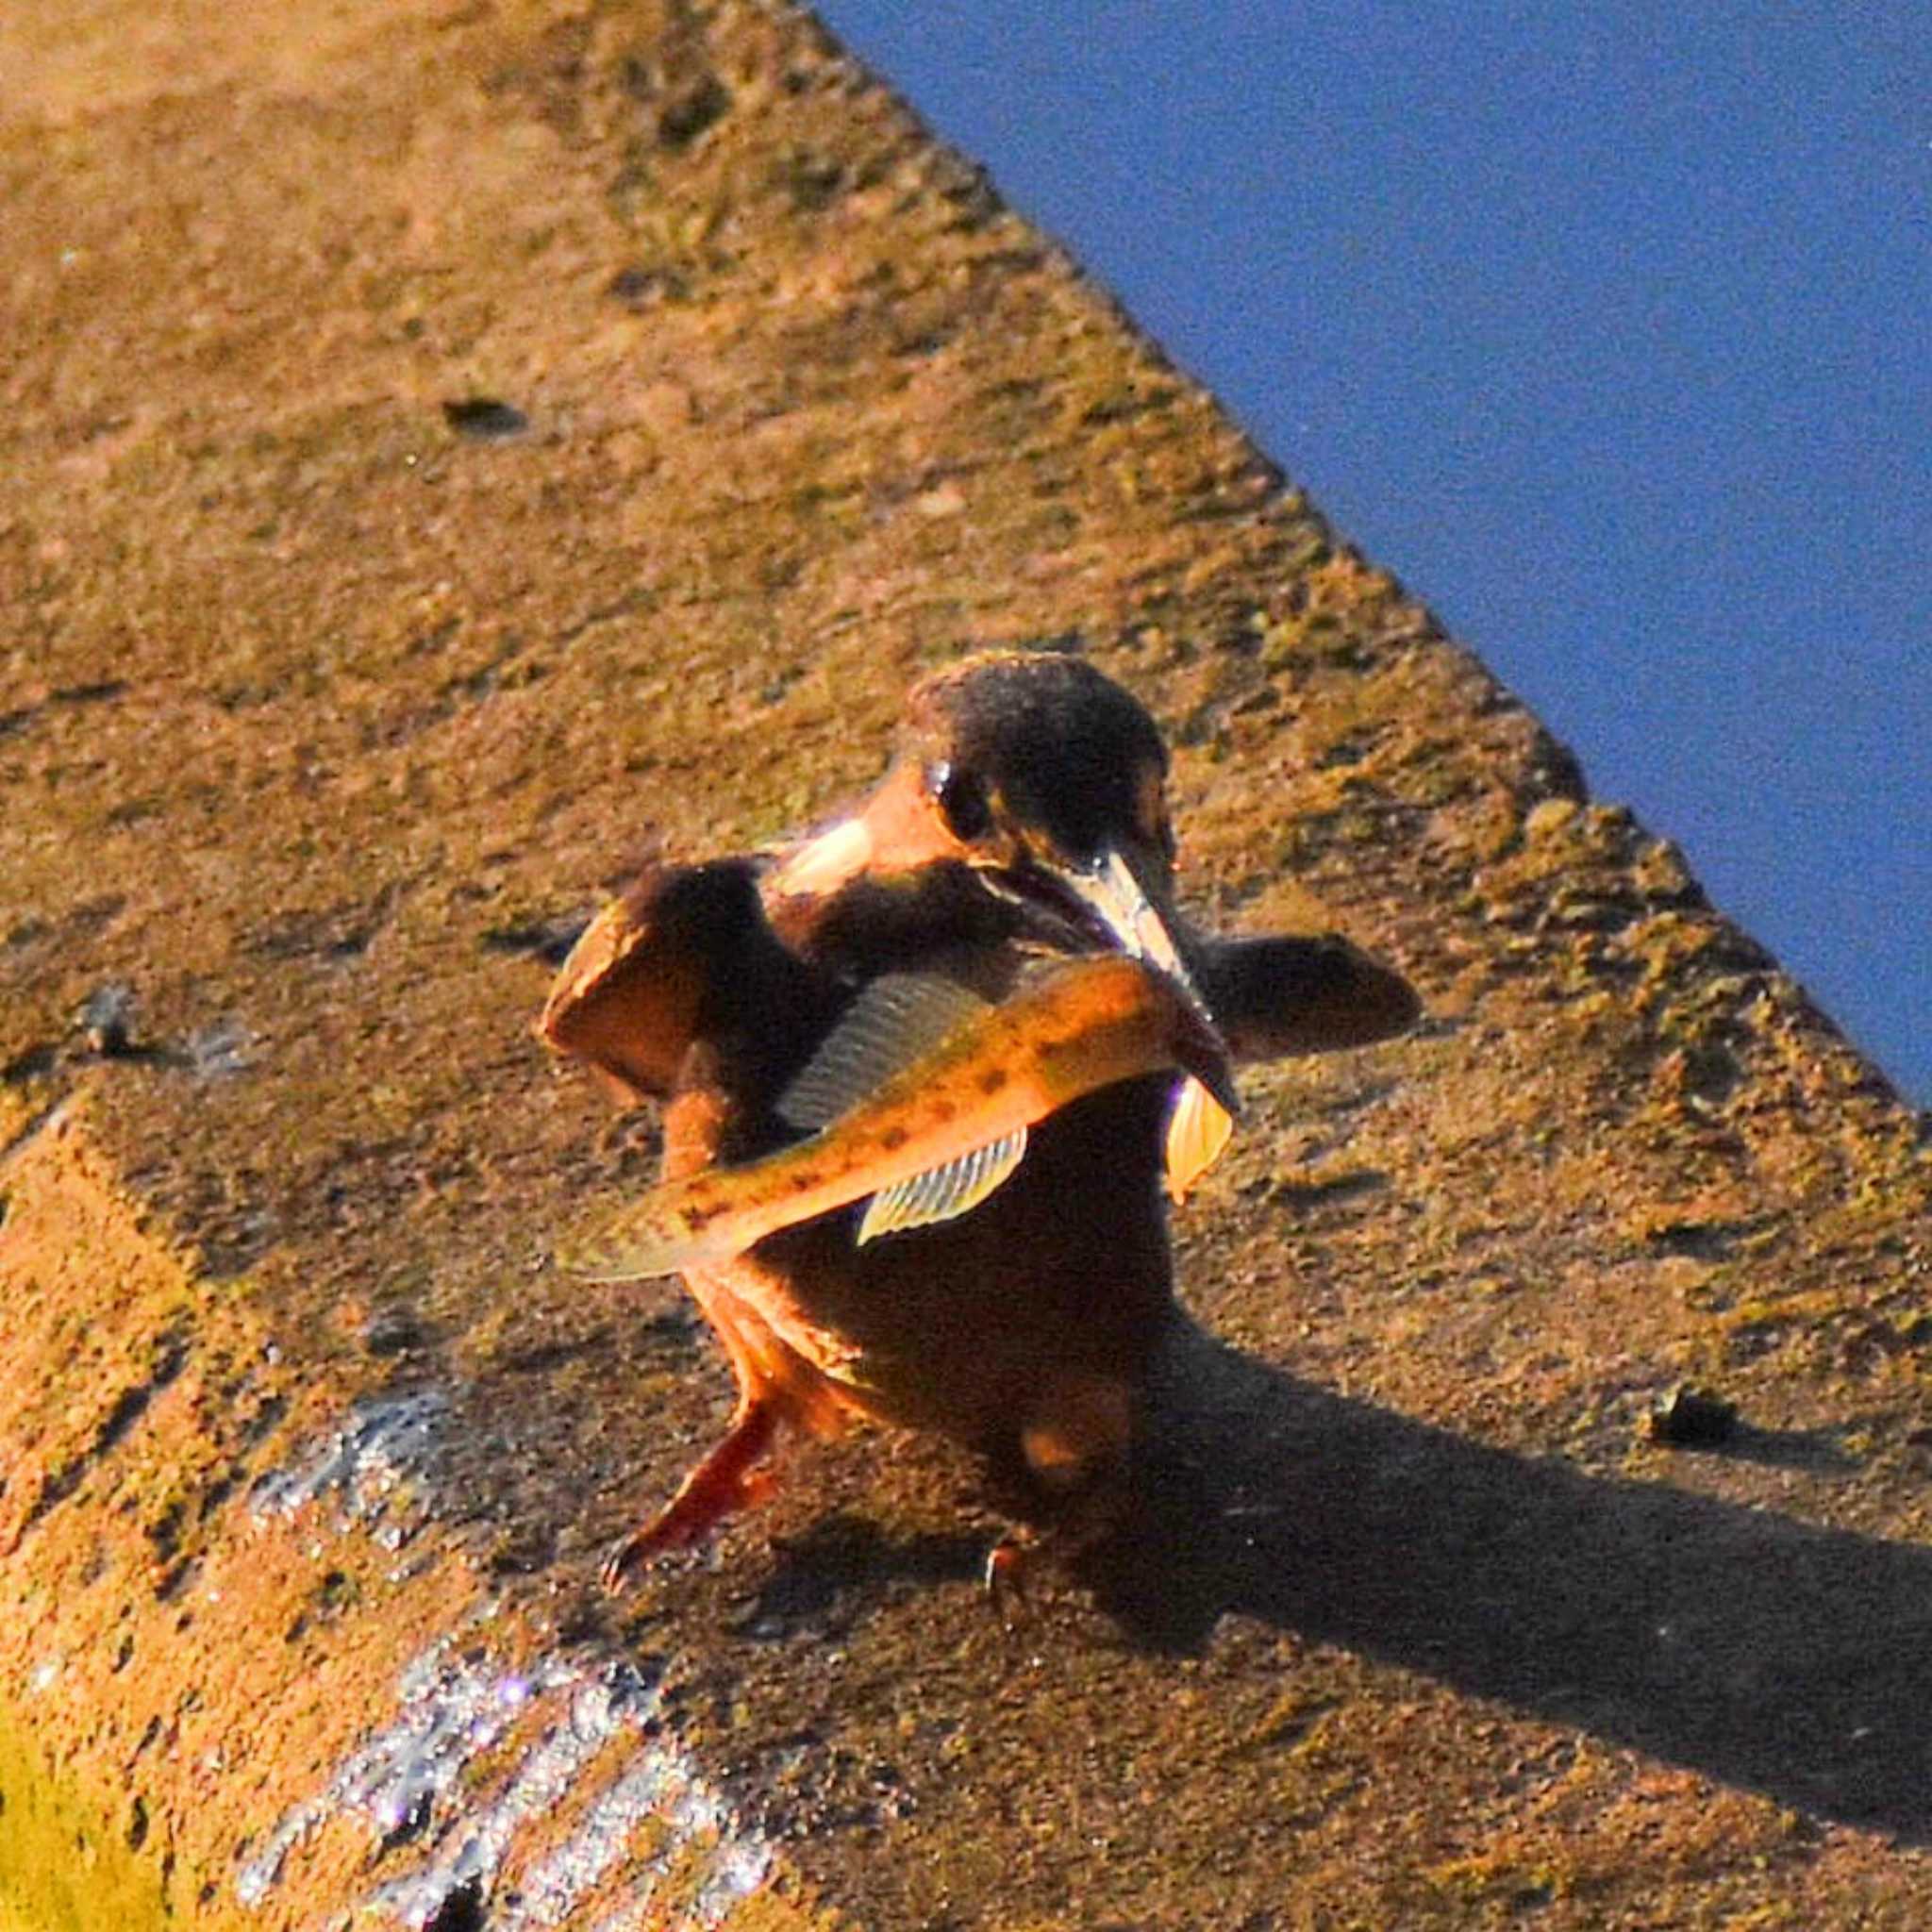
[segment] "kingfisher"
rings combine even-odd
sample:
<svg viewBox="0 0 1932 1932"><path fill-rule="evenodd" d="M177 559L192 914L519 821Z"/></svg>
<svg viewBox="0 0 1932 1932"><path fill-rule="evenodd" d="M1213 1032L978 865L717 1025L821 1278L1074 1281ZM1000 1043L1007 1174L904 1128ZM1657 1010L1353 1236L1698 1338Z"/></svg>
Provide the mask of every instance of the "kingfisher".
<svg viewBox="0 0 1932 1932"><path fill-rule="evenodd" d="M1072 1099L1031 1125L1021 1159L968 1167L975 1185L936 1211L932 1189L897 1190L885 1225L858 1200L765 1232L741 1253L706 1256L682 1273L734 1371L738 1401L726 1430L666 1504L610 1553L603 1578L616 1590L659 1552L702 1541L724 1520L769 1496L781 1436L838 1437L861 1421L941 1434L982 1453L1038 1528L1003 1541L989 1557L988 1584L1015 1581L1041 1537L1076 1548L1105 1534L1125 1499L1147 1378L1161 1339L1177 1318L1166 1205L1219 1150L1234 1103L1228 1064L1365 1045L1406 1031L1421 1011L1407 980L1338 934L1218 938L1187 922L1176 906L1167 749L1142 704L1083 658L1060 651L999 650L962 658L911 689L890 769L859 806L781 847L688 865L654 863L592 920L563 964L536 1026L541 1039L591 1067L621 1101L660 1104L667 1182L771 1160L802 1138L798 1095L855 1032L876 1060L882 1025L943 991L949 999L1021 1016L999 1038L1024 1048L1024 991L1050 962L1126 958L1185 1015L1173 1054Z"/></svg>

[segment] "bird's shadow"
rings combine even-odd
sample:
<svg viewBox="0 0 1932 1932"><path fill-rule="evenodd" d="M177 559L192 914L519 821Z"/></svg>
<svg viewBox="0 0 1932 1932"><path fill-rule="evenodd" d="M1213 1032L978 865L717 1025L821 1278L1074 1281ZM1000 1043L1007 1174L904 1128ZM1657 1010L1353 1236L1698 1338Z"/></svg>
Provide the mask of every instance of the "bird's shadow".
<svg viewBox="0 0 1932 1932"><path fill-rule="evenodd" d="M1230 1613L1387 1660L1549 1721L1568 1724L1824 1817L1932 1844L1932 1551L1784 1518L1654 1483L1602 1477L1493 1448L1309 1385L1185 1324L1174 1336L1154 1388L1146 1443L1126 1516L1108 1542L1078 1559L1078 1574L1132 1645L1154 1653L1197 1653ZM752 1636L786 1630L801 1617L858 1619L881 1587L921 1587L974 1576L987 1544L970 1534L892 1539L856 1514L838 1514L789 1544L743 1622ZM1827 1474L1851 1465L1828 1441L1740 1428L1726 1454Z"/></svg>
<svg viewBox="0 0 1932 1932"><path fill-rule="evenodd" d="M1129 1517L1110 1543L1083 1559L1086 1578L1135 1644L1160 1652L1199 1650L1223 1616L1236 1613L1423 1672L1456 1688L1598 1734L1828 1818L1932 1843L1932 1551L1804 1524L1657 1484L1591 1476L1557 1462L1527 1459L1307 1385L1190 1327L1175 1337L1155 1394L1151 1444Z"/></svg>
<svg viewBox="0 0 1932 1932"><path fill-rule="evenodd" d="M734 1626L738 1634L755 1639L783 1638L807 1625L821 1639L842 1634L864 1618L883 1591L895 1587L926 1590L941 1584L976 1581L985 1567L986 1541L968 1533L890 1535L865 1515L841 1510L819 1520L802 1534L774 1546L775 1563Z"/></svg>

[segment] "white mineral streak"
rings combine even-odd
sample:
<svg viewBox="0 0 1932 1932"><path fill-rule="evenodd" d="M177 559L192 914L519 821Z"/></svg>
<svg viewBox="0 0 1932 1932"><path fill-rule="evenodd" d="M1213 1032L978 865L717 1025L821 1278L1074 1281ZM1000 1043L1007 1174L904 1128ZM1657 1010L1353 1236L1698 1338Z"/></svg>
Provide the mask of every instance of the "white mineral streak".
<svg viewBox="0 0 1932 1932"><path fill-rule="evenodd" d="M461 1637L439 1637L401 1673L395 1715L333 1768L319 1792L288 1810L263 1839L248 1846L233 1886L244 1907L266 1905L301 1844L330 1824L346 1819L367 1835L379 1879L363 1903L368 1917L417 1929L429 1925L456 1893L489 1901L513 1857L525 1869L489 1919L505 1932L570 1925L580 1902L630 1864L629 1891L597 1932L714 1926L764 1884L773 1863L768 1843L736 1821L727 1804L658 1729L658 1692L626 1659L556 1654L515 1668L475 1640L497 1607L486 1605ZM437 1461L436 1435L449 1404L433 1391L361 1405L316 1448L257 1485L252 1504L258 1523L288 1520L320 1499L334 1503L339 1526L407 1541L426 1515L415 1493Z"/></svg>
<svg viewBox="0 0 1932 1932"><path fill-rule="evenodd" d="M439 1391L425 1390L357 1404L345 1421L292 1464L260 1477L253 1489L250 1505L258 1524L293 1517L310 1504L325 1498L335 1504L337 1530L359 1527L388 1548L398 1548L414 1535L427 1512L418 1491L433 1476L438 1459L438 1435L449 1408L448 1398Z"/></svg>

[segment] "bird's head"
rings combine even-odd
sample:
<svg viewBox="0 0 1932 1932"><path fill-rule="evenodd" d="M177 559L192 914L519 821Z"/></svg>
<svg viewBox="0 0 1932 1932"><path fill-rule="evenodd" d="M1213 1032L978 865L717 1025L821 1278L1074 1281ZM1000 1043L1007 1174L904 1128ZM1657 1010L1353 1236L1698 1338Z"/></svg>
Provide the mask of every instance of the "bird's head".
<svg viewBox="0 0 1932 1932"><path fill-rule="evenodd" d="M909 692L893 766L860 811L821 832L786 863L783 891L829 891L860 874L891 875L947 861L964 866L984 889L1021 910L1023 929L1060 951L1122 951L1164 974L1181 993L1203 1032L1202 1056L1223 1067L1214 1090L1227 1092L1223 1047L1174 940L1173 896L1174 841L1165 793L1168 756L1153 720L1134 697L1081 658L1047 652L998 651L967 658L926 677Z"/></svg>
<svg viewBox="0 0 1932 1932"><path fill-rule="evenodd" d="M911 843L966 864L991 891L1022 905L1038 922L1073 939L1145 958L1187 984L1170 929L1174 843L1165 795L1168 757L1153 722L1135 698L1083 660L1067 656L1011 652L970 658L924 680L911 693L887 814Z"/></svg>

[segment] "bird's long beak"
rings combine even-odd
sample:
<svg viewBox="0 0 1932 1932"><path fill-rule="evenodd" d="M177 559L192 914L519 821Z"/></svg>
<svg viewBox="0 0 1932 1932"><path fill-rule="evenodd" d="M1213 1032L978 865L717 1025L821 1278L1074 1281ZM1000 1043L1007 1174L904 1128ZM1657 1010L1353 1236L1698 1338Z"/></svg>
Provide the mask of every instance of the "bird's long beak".
<svg viewBox="0 0 1932 1932"><path fill-rule="evenodd" d="M1088 866L1056 871L1055 875L1125 954L1153 967L1176 988L1184 1012L1182 1034L1176 1044L1181 1062L1232 1116L1241 1112L1226 1046L1176 946L1160 910L1127 855L1108 846Z"/></svg>

